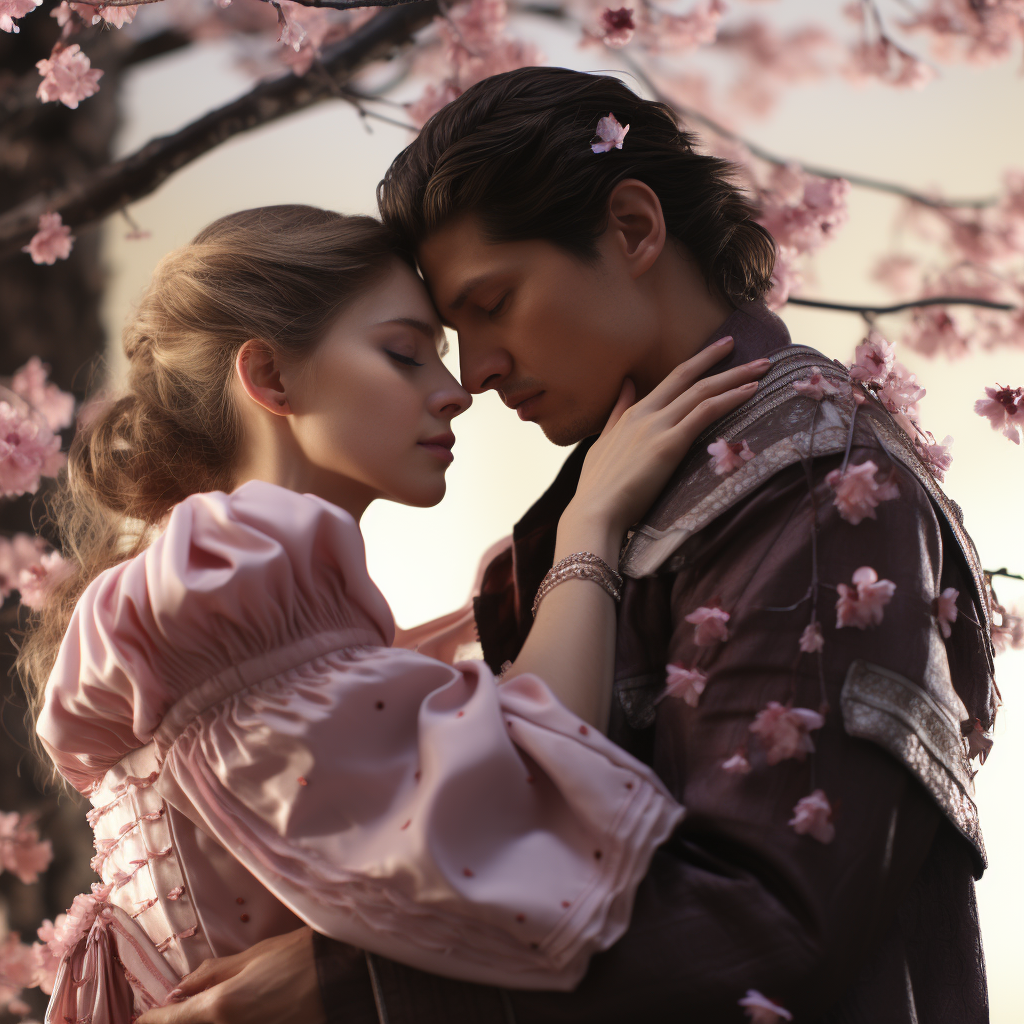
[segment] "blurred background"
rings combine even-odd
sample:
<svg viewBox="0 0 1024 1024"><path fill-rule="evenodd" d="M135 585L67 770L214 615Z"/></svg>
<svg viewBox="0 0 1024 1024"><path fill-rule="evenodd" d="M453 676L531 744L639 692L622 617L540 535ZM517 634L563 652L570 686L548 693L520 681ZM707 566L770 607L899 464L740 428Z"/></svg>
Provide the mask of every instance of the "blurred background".
<svg viewBox="0 0 1024 1024"><path fill-rule="evenodd" d="M742 125L743 137L792 160L950 195L983 196L998 192L1006 167L1024 168L1024 88L1018 61L982 66L943 66L937 78L921 90L896 90L877 83L857 85L839 75L783 92L769 113ZM180 170L150 196L130 206L131 219L149 236L140 239L120 215L105 221L94 251L97 274L106 274L101 311L110 382L120 375L119 328L161 256L222 214L248 207L283 202L309 203L349 213L375 213L374 188L391 160L412 137L406 129L364 118L344 101L331 101L234 139ZM551 446L533 424L523 424L489 393L453 424L458 438L445 501L428 511L376 503L362 520L371 571L404 627L459 606L466 600L480 554L503 535L549 483L568 451ZM961 506L986 568L1024 573L1024 454L972 411L985 386L1024 384L1024 337L1016 343L958 358L900 350L899 356L928 391L921 405L922 422L940 440L947 434L956 439L944 489ZM1004 703L996 728L994 749L975 782L991 867L977 886L995 1023L1024 1021L1017 984L1024 948L1019 921L1024 920L1024 651L1010 651L996 661ZM230 39L210 39L123 72L115 150L122 155L251 89L252 78ZM855 187L848 198L849 222L812 261L801 295L851 303L885 303L892 297L870 274L877 258L891 248L899 198ZM780 311L795 340L848 363L866 328L861 316L786 305ZM577 34L528 16L517 29L542 49L549 63L594 70L623 69L606 48L580 49ZM840 23L840 7L814 0L745 5L769 8L775 24ZM884 336L898 342L908 320L888 315L877 322ZM1007 605L1024 601L1024 584L1003 579L998 591ZM44 836L60 829L60 815L81 814L69 800L44 822ZM4 771L31 772L29 756L12 753L3 760ZM10 906L20 906L17 881L3 889ZM454 343L448 361L457 375L459 358ZM700 66L713 77L714 55ZM73 881L86 885L91 876L79 871ZM643 86L623 71L625 79L641 92Z"/></svg>

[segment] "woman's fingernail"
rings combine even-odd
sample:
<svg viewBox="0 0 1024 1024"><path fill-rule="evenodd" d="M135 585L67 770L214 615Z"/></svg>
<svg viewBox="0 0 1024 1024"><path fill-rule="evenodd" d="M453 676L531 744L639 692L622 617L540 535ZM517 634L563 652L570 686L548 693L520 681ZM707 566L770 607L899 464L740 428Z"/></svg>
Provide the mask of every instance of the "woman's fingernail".
<svg viewBox="0 0 1024 1024"><path fill-rule="evenodd" d="M767 358L762 358L753 361L747 365L749 368L756 369L769 366L771 362L771 360Z"/></svg>
<svg viewBox="0 0 1024 1024"><path fill-rule="evenodd" d="M727 344L733 341L733 336L726 336L714 342L714 346L722 346Z"/></svg>
<svg viewBox="0 0 1024 1024"><path fill-rule="evenodd" d="M751 382L741 387L740 390L747 391L751 391L755 390L758 386L758 382Z"/></svg>

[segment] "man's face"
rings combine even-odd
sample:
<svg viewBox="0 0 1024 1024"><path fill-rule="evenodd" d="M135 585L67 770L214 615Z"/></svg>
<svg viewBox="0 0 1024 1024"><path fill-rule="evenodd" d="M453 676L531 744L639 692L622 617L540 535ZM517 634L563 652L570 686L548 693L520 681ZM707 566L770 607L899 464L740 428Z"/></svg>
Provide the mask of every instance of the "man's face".
<svg viewBox="0 0 1024 1024"><path fill-rule="evenodd" d="M596 263L583 262L553 244L542 240L492 243L485 238L475 218L467 216L445 225L421 243L418 259L442 320L458 332L462 383L472 394L494 389L522 420L536 422L552 442L566 446L600 431L621 390L624 379L650 348L656 333L654 318L641 290L610 241L599 239L600 257Z"/></svg>

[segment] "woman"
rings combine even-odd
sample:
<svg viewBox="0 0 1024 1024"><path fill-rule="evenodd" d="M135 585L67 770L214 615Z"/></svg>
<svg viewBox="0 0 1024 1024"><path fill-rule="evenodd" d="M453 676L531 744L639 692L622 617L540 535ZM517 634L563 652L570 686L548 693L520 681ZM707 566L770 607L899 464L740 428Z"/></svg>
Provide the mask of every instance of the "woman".
<svg viewBox="0 0 1024 1024"><path fill-rule="evenodd" d="M224 955L301 925L437 973L508 986L570 988L581 978L590 955L621 935L650 856L683 814L651 771L601 736L610 694L617 555L626 529L650 503L699 431L751 395L762 366L745 367L714 377L700 404L685 389L729 350L728 344L701 353L635 406L628 383L587 463L575 498L561 520L553 570L539 591L535 625L519 658L497 683L483 664L450 665L394 646L391 612L367 575L357 519L377 497L426 507L442 499L454 439L449 424L471 401L440 360L441 328L420 281L377 222L295 205L247 211L220 219L162 262L123 339L130 369L127 393L93 418L74 441L60 517L76 574L62 583L22 655L22 667L41 692L37 733L60 773L91 800L101 885L77 901L54 946L64 957L47 1020L121 1021L172 997L177 979L211 955Z"/></svg>

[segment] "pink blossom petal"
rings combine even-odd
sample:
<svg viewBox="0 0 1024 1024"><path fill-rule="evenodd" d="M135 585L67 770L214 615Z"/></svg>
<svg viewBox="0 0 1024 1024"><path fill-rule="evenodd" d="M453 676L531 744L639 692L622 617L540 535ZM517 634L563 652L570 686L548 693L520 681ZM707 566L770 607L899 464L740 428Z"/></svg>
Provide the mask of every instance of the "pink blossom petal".
<svg viewBox="0 0 1024 1024"><path fill-rule="evenodd" d="M825 844L832 842L835 836L835 828L832 822L832 808L823 790L817 788L814 792L798 801L793 810L795 815L788 823L796 833L809 835Z"/></svg>
<svg viewBox="0 0 1024 1024"><path fill-rule="evenodd" d="M34 826L35 816L0 812L0 869L9 871L25 884L36 883L39 875L47 869L52 860L52 847L49 840L40 841L38 829Z"/></svg>
<svg viewBox="0 0 1024 1024"><path fill-rule="evenodd" d="M899 497L898 487L892 480L880 483L874 479L879 467L872 461L868 460L861 464L848 466L845 472L837 469L827 474L826 481L836 494L834 500L839 516L856 526L865 518L877 518L875 510L881 502Z"/></svg>
<svg viewBox="0 0 1024 1024"><path fill-rule="evenodd" d="M603 117L599 120L595 134L602 141L591 145L592 151L596 154L608 152L613 148L622 149L625 137L629 130L629 125L622 126L617 120L612 112L607 117Z"/></svg>
<svg viewBox="0 0 1024 1024"><path fill-rule="evenodd" d="M977 414L989 418L992 428L1003 432L1005 436L1016 444L1020 444L1020 432L1024 425L1024 388L1001 387L997 384L995 388L985 388L987 398L978 400L974 407Z"/></svg>
<svg viewBox="0 0 1024 1024"><path fill-rule="evenodd" d="M606 45L617 48L627 45L633 37L636 28L633 17L633 9L624 7L614 10L608 7L603 11L600 20L601 39Z"/></svg>
<svg viewBox="0 0 1024 1024"><path fill-rule="evenodd" d="M71 570L71 566L57 551L42 555L40 562L20 571L17 583L22 605L34 610L41 610L54 586L67 576Z"/></svg>
<svg viewBox="0 0 1024 1024"><path fill-rule="evenodd" d="M824 398L847 394L851 391L848 385L837 386L822 374L815 372L808 377L793 383L793 388L797 393L811 398L816 401L820 401Z"/></svg>
<svg viewBox="0 0 1024 1024"><path fill-rule="evenodd" d="M872 329L865 340L856 349L854 362L850 368L850 374L853 379L860 381L868 381L881 384L892 370L895 364L895 347L884 339L881 334Z"/></svg>
<svg viewBox="0 0 1024 1024"><path fill-rule="evenodd" d="M863 629L880 624L883 619L883 609L890 601L896 588L896 584L888 580L879 580L877 574L873 568L865 566L855 571L853 575L854 589L840 583L837 588L839 595L836 606L837 616L837 628L852 627Z"/></svg>
<svg viewBox="0 0 1024 1024"><path fill-rule="evenodd" d="M712 468L716 475L722 476L730 474L755 457L745 440L734 443L727 442L724 438L719 438L717 441L708 446L707 451L712 457Z"/></svg>
<svg viewBox="0 0 1024 1024"><path fill-rule="evenodd" d="M75 399L73 395L62 390L47 380L49 369L37 356L33 357L13 375L11 389L32 406L34 410L42 415L51 430L55 432L70 426L74 417Z"/></svg>
<svg viewBox="0 0 1024 1024"><path fill-rule="evenodd" d="M816 622L812 622L805 629L801 635L799 642L799 650L804 653L813 653L821 651L824 646L824 642L820 623Z"/></svg>
<svg viewBox="0 0 1024 1024"><path fill-rule="evenodd" d="M956 620L958 616L958 610L956 606L956 601L959 595L959 591L953 588L946 588L933 602L933 614L937 621L943 637L947 639L951 636L951 626Z"/></svg>
<svg viewBox="0 0 1024 1024"><path fill-rule="evenodd" d="M36 66L43 78L37 90L37 97L44 102L61 102L67 107L76 109L80 101L98 92L98 82L104 71L92 69L89 57L82 52L78 44L64 46L58 41L49 58L37 62Z"/></svg>
<svg viewBox="0 0 1024 1024"><path fill-rule="evenodd" d="M60 438L54 435L47 426L26 415L6 402L0 401L0 496L16 496L26 493L36 493L42 476L55 476L64 465L66 459L60 450Z"/></svg>
<svg viewBox="0 0 1024 1024"><path fill-rule="evenodd" d="M739 1005L743 1007L752 1024L777 1024L779 1020L793 1021L792 1014L782 1006L769 999L757 990L748 990L744 998L739 1000Z"/></svg>
<svg viewBox="0 0 1024 1024"><path fill-rule="evenodd" d="M728 636L726 623L730 620L730 615L718 606L701 606L685 617L686 621L696 626L694 640L697 645L703 646L726 640Z"/></svg>
<svg viewBox="0 0 1024 1024"><path fill-rule="evenodd" d="M42 4L42 0L0 0L0 30L10 33L20 33L20 27L14 23L14 19L21 18Z"/></svg>
<svg viewBox="0 0 1024 1024"><path fill-rule="evenodd" d="M750 772L751 767L745 753L741 750L739 750L722 763L722 770L731 774L746 774Z"/></svg>
<svg viewBox="0 0 1024 1024"><path fill-rule="evenodd" d="M947 435L941 443L931 443L915 442L915 449L920 458L939 482L943 482L946 471L950 468L953 459L950 451L953 441L952 436Z"/></svg>
<svg viewBox="0 0 1024 1024"><path fill-rule="evenodd" d="M681 699L687 704L693 707L698 706L699 698L706 685L707 679L706 674L697 669L688 669L676 664L668 664L666 668L666 689L663 696Z"/></svg>
<svg viewBox="0 0 1024 1024"><path fill-rule="evenodd" d="M790 758L802 761L815 749L809 733L824 726L824 717L819 713L810 709L788 707L772 700L757 715L749 727L750 732L758 736L765 748L767 763L773 765Z"/></svg>
<svg viewBox="0 0 1024 1024"><path fill-rule="evenodd" d="M48 213L40 216L37 232L22 250L30 255L34 263L52 265L59 259L67 259L70 254L75 238L68 227L62 224L60 213Z"/></svg>

